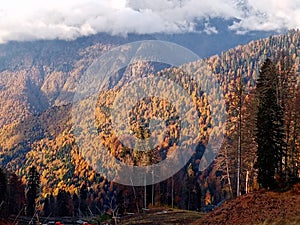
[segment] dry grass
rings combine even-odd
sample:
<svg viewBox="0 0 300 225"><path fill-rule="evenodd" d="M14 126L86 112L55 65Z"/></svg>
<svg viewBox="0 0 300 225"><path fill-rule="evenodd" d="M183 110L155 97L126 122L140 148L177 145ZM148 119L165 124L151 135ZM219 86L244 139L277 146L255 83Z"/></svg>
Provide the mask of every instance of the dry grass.
<svg viewBox="0 0 300 225"><path fill-rule="evenodd" d="M196 212L183 210L173 209L166 209L160 208L162 209L153 209L146 213L139 214L122 218L121 223L119 224L126 225L159 225L185 225L197 220L203 216L203 213Z"/></svg>

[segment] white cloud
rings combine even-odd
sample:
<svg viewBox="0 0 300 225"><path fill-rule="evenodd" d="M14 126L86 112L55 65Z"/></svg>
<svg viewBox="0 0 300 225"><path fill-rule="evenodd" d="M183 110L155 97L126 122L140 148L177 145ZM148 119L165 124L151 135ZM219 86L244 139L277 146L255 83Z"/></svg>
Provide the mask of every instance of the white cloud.
<svg viewBox="0 0 300 225"><path fill-rule="evenodd" d="M211 25L209 23L205 23L205 27L204 32L207 34L217 34L218 32L217 28L213 26L209 26Z"/></svg>
<svg viewBox="0 0 300 225"><path fill-rule="evenodd" d="M278 31L286 29L300 28L300 0L286 0L282 1L274 0L252 0L244 1L242 0L242 5L246 6L248 9L243 11L244 15L240 18L240 22L233 24L230 29L236 30L241 33L254 30L265 31Z"/></svg>
<svg viewBox="0 0 300 225"><path fill-rule="evenodd" d="M226 18L224 19L236 18L239 22L234 23L230 28L238 33L243 33L253 30L277 30L300 27L300 0L287 0L283 1L273 0L213 0L209 1L193 0L75 0L53 0L49 1L43 0L28 0L24 1L20 0L0 0L0 42L4 42L12 40L51 39L57 38L62 39L73 39L79 36L93 34L99 32L107 32L111 34L119 34L124 35L131 32L135 33L144 34L157 33L161 32L174 33L192 31L196 28L195 24L200 21L208 21L208 18ZM211 24L204 24L204 32L211 34L218 32L216 27Z"/></svg>

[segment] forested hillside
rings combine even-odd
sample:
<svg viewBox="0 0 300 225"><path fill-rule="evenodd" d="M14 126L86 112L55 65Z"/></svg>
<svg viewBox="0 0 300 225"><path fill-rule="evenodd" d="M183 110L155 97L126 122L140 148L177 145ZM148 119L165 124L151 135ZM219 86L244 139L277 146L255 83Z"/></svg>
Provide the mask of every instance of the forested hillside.
<svg viewBox="0 0 300 225"><path fill-rule="evenodd" d="M106 211L114 213L118 207L125 211L137 211L152 204L159 205L168 205L191 210L208 210L226 199L230 199L241 193L247 193L259 188L257 156L258 147L257 136L257 114L258 106L256 84L262 68L267 58L271 59L280 77L281 90L288 90L280 95L280 106L284 107L282 133L285 141L280 157L284 164L274 170L281 172L276 181L281 188L287 187L287 183L299 176L300 130L296 121L299 117L299 91L297 83L299 77L300 31L293 30L284 35L280 35L261 40L253 41L246 45L237 47L205 60L212 71L211 80L219 83L225 97L225 104L213 109L210 105L218 105L219 102L209 102L206 96L188 76L179 68L166 68L160 71L153 65L145 63L134 65L127 70L125 78L108 81L116 87L108 91L99 93L99 98L95 112L95 118L97 129L94 134L113 156L130 165L141 166L159 162L169 157L176 146L180 133L179 122L173 105L155 98L143 99L132 112L130 120L130 128L137 137L144 139L150 134L147 128L150 117L154 116L169 120L166 126L169 131L168 135L162 135L159 145L152 151L136 152L137 147L125 148L112 132L110 108L116 95L121 91L117 88L131 76L142 76L143 72L148 71L150 77L166 77L178 83L191 95L199 116L198 145L190 161L175 175L167 180L152 186L132 188L112 183L105 175L94 170L81 154L76 142L73 128L71 118L71 102L77 82L94 59L114 46L121 44L123 40L102 41L93 40L93 44L89 46L82 43L84 47L64 46L49 46L42 55L35 55L36 51L30 46L31 52L19 62L17 58L5 56L1 73L0 94L0 113L5 116L0 118L0 160L1 166L16 173L24 183L28 182L28 174L32 168L36 168L40 181L40 193L37 206L46 217L51 212L59 216L100 214ZM214 162L204 171L198 170L210 134L214 133L220 135L224 125L226 129L223 144ZM211 118L221 108L226 108L227 124L214 124ZM108 168L116 166L104 156L100 160ZM201 61L184 65L189 71L193 71ZM82 132L87 132L88 124L80 124ZM240 170L240 190L237 190L237 176ZM145 206L144 192L146 188L147 193ZM9 200L4 198L4 204L9 204ZM90 143L93 148L99 147ZM142 118L143 123L137 120Z"/></svg>

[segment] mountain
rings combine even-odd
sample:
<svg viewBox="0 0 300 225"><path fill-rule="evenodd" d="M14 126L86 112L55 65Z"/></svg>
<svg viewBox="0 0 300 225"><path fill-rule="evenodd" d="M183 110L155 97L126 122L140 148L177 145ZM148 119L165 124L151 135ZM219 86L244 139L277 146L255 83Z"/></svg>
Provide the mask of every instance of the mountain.
<svg viewBox="0 0 300 225"><path fill-rule="evenodd" d="M0 118L0 127L15 121L21 120L30 115L36 115L55 105L62 105L71 102L72 96L72 90L76 82L95 58L108 50L114 46L124 43L144 39L148 39L151 37L142 36L138 37L134 36L126 38L117 37L113 37L103 34L84 38L80 38L75 41L69 42L56 40L52 41L18 42L11 42L4 45L0 45L1 57L0 55L1 86L1 114L6 116Z"/></svg>
<svg viewBox="0 0 300 225"><path fill-rule="evenodd" d="M199 32L195 32L180 34L160 34L152 35L159 40L163 40L173 42L183 46L187 48L196 53L199 57L204 58L214 55L219 54L222 52L235 47L238 45L244 45L253 40L263 39L276 34L276 32L272 31L263 31L249 32L242 35L238 34L234 31L230 30L228 27L232 25L236 20L226 20L219 18L215 18L205 21L207 22L198 23L197 30L201 30ZM211 27L215 28L216 32L213 32L205 29L205 27L209 25Z"/></svg>
<svg viewBox="0 0 300 225"><path fill-rule="evenodd" d="M61 189L77 194L83 183L93 190L89 196L91 202L99 201L104 196L113 196L114 188L103 174L94 170L81 154L76 142L72 125L71 115L72 101L76 84L93 61L102 54L119 45L133 41L154 39L153 36L142 36L130 35L125 38L101 34L93 36L80 38L74 41L43 41L19 43L13 42L0 46L1 79L0 88L0 113L4 116L0 118L0 164L14 171L24 179L29 167L35 165L40 173L43 197L49 194L57 195ZM171 68L157 69L153 64L141 63L125 72L129 76L142 76L144 71L150 71L150 77L167 77L184 87L192 95L196 110L201 116L199 120L200 127L199 134L202 139L202 145L197 147L195 153L189 163L172 178L164 182L161 186L157 185L163 196L173 187L175 195L175 201L178 207L192 209L198 209L197 201L203 205L211 203L215 204L227 198L224 193L230 193L228 185L222 178L226 170L220 155L208 169L202 172L197 170L210 133L221 133L221 124L216 125L211 122L211 116L216 109L210 109L206 98L180 68ZM227 143L229 147L222 146L220 153L228 150L232 153L235 148L236 138L234 132L236 128L236 115L229 110L236 95L236 82L242 74L245 89L244 98L248 99L243 110L247 111L251 106L250 96L255 87L260 68L267 56L275 60L282 53L289 55L295 62L297 72L299 72L300 36L300 31L292 30L287 33L249 42L205 59L205 63L209 66L213 74L210 79L219 83L224 94L226 105L220 106L227 109L227 124L226 136L231 137L233 141ZM116 88L107 92L99 93L99 99L95 111L97 130L88 130L90 124L81 124L79 133L90 132L104 144L113 156L132 165L142 165L152 159L159 161L171 154L179 136L177 132L178 122L174 116L175 111L168 102L158 101L157 105L151 105L151 109L158 112L152 114L147 111L146 102L153 99L144 99L137 105L130 122L133 134L147 136L147 129L142 129L134 119L140 111L148 114L144 118L146 123L151 115L160 116L159 109L165 108L168 115L161 116L172 117L167 126L170 130L169 139L164 139L153 154L149 156L145 153L135 155L134 150L125 148L111 131L111 119L108 113L114 98L121 91ZM242 162L246 169L243 173L248 172L252 183L250 188L255 189L255 170L254 166L256 146L252 139L254 130L247 130L250 141L244 149ZM229 161L230 167L230 174L234 179L236 155L232 154ZM109 168L117 166L109 158L101 157L102 163ZM203 62L201 60L185 65L191 71ZM170 204L170 195L156 200L163 204ZM116 87L125 80L117 77L111 81ZM130 199L136 193L127 190ZM140 196L143 189L137 187L137 192ZM245 122L251 123L251 115L246 115L250 117ZM136 205L142 206L143 202L137 202ZM91 149L99 146L91 144ZM197 38L191 34L192 41ZM174 39L180 40L180 35ZM125 187L118 187L120 191ZM135 208L134 204L128 208ZM172 187L174 180L176 185ZM181 43L189 42L185 40Z"/></svg>
<svg viewBox="0 0 300 225"><path fill-rule="evenodd" d="M226 29L233 21L220 20L215 19L209 22L218 27L219 33L208 34L204 32L200 33L174 34L138 35L130 34L126 37L112 36L105 34L99 34L91 36L79 38L73 41L51 40L24 42L11 42L0 45L0 70L1 74L0 93L0 113L7 116L0 117L0 127L15 121L23 119L29 115L40 113L52 106L65 104L70 102L74 85L95 58L112 48L122 44L140 40L147 40L152 39L170 41L178 44L191 50L201 57L207 57L211 55L216 54L240 44L245 44L251 40L266 37L272 33L265 32L251 33L245 35L238 35L233 32Z"/></svg>

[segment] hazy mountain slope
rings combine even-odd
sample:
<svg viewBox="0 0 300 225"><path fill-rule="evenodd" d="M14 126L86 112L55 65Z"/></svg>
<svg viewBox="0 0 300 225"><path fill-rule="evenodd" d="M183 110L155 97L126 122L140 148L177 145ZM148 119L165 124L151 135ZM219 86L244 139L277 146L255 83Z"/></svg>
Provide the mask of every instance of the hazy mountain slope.
<svg viewBox="0 0 300 225"><path fill-rule="evenodd" d="M55 105L62 105L72 102L73 93L76 83L89 65L99 56L114 46L133 41L152 38L148 36L139 36L133 35L126 38L110 36L103 34L93 36L80 38L74 41L45 41L23 42L11 42L0 46L0 113L2 115L0 119L0 126L25 119L27 116L38 114Z"/></svg>
<svg viewBox="0 0 300 225"><path fill-rule="evenodd" d="M87 38L79 38L78 40L69 42L65 41L40 41L19 43L13 42L0 46L1 55L0 56L1 97L0 104L1 105L0 112L2 116L0 119L0 127L5 124L21 120L28 116L43 112L48 108L54 105L61 105L70 102L72 98L72 89L74 89L74 84L80 77L93 60L93 59L113 46L125 42L125 38L114 38L104 35L100 35Z"/></svg>
<svg viewBox="0 0 300 225"><path fill-rule="evenodd" d="M217 20L212 22L218 27L220 32L216 34L197 33L184 35L180 34L168 35L169 34L145 35L137 35L131 34L126 37L111 36L106 34L99 34L91 36L79 38L73 41L53 40L46 41L18 42L11 42L0 45L0 115L0 127L6 124L22 120L30 115L34 115L41 112L54 105L60 105L70 103L73 96L74 86L85 70L98 56L115 46L134 41L150 39L156 39L170 41L177 43L192 50L201 57L206 57L239 44L246 43L247 41L261 37L265 37L268 33L249 34L244 36L237 35L225 28L232 22Z"/></svg>

